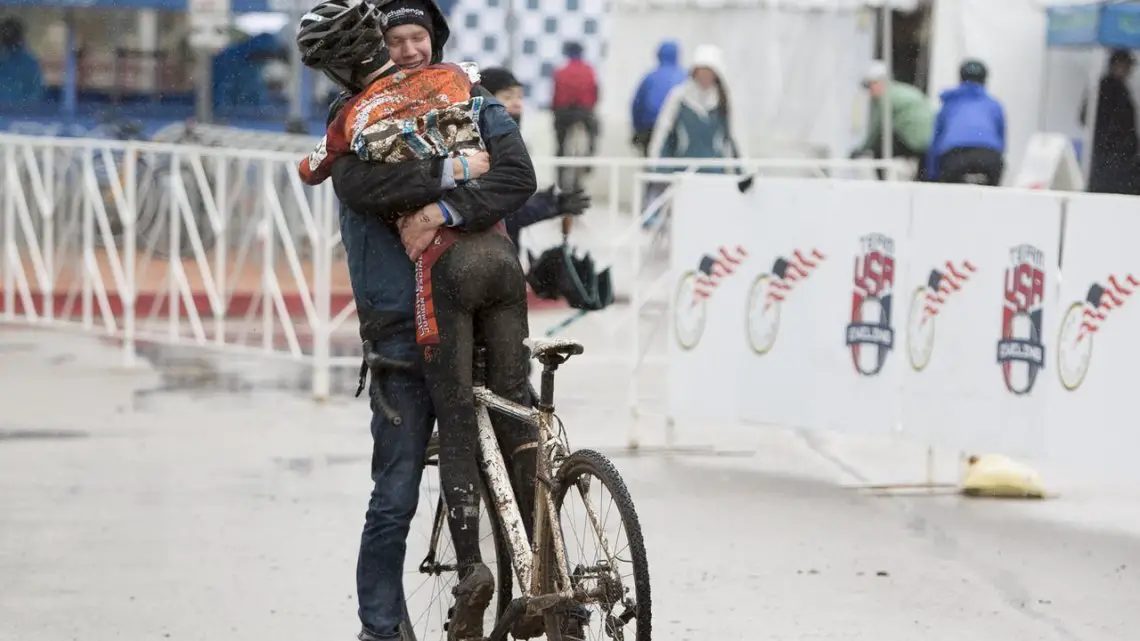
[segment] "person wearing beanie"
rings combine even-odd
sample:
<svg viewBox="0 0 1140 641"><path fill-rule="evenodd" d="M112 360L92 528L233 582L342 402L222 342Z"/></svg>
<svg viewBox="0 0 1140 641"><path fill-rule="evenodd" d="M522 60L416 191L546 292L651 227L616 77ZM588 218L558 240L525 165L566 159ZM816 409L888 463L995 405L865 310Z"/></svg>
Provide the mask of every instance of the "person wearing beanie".
<svg viewBox="0 0 1140 641"><path fill-rule="evenodd" d="M960 85L941 93L942 106L937 115L933 135L927 155L925 168L926 180L950 183L982 184L996 186L1000 184L1004 166L1003 155L1006 143L1006 124L1004 110L999 102L988 93L985 87L988 73L984 64L977 60L967 60L960 67Z"/></svg>
<svg viewBox="0 0 1140 641"><path fill-rule="evenodd" d="M534 402L527 379L527 291L518 256L502 225L503 218L521 208L536 190L534 168L517 126L504 107L477 85L474 70L440 63L448 32L445 18L430 0L396 0L379 8L358 0L325 0L302 18L297 40L305 64L343 81L346 96L332 107L327 137L298 168L307 183L316 183L327 173L342 204L341 232L366 355L421 364L410 372L372 374L373 487L361 542L357 579L362 641L398 640L405 611L403 596L405 540L416 505L426 446L437 418L440 425L440 466L450 532L459 567L447 637L449 641L483 639L483 613L494 591L494 577L481 558L478 536L479 472L476 457L477 437L470 368L460 366L479 343L488 348L487 386L520 405ZM536 433L525 424L502 417L494 425L517 488L534 487ZM533 493L522 492L518 498L522 514L533 515ZM372 66L385 44L390 59L377 69Z"/></svg>
<svg viewBox="0 0 1140 641"><path fill-rule="evenodd" d="M393 62L402 69L409 70L441 62L443 46L449 36L449 29L438 9L430 0L393 0L380 6L381 15L380 22L385 42Z"/></svg>
<svg viewBox="0 0 1140 641"><path fill-rule="evenodd" d="M521 117L523 108L524 92L522 83L518 81L511 71L503 67L491 67L480 70L480 79L479 84L503 105L517 124L521 124Z"/></svg>
<svg viewBox="0 0 1140 641"><path fill-rule="evenodd" d="M506 217L505 221L507 230L517 249L521 251L520 240L521 229L530 225L564 215L563 226L563 236L569 234L571 217L583 214L590 206L591 200L582 187L569 191L559 191L556 185L551 185L548 189L534 194L520 210ZM481 70L480 85L494 96L506 109L516 123L521 122L523 107L523 86L507 68L494 67Z"/></svg>

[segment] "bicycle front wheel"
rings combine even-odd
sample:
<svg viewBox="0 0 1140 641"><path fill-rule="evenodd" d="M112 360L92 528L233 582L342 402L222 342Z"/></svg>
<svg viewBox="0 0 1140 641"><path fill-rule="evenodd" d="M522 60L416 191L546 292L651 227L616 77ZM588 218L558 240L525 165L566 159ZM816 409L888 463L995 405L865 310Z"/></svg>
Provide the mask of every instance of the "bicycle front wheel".
<svg viewBox="0 0 1140 641"><path fill-rule="evenodd" d="M584 606L550 614L546 618L548 641L569 641L596 639L612 639L616 641L651 641L651 599L648 563L640 524L629 491L613 464L603 455L593 450L579 450L563 461L559 469L553 497L563 534L569 578L574 591L589 596ZM546 537L543 554L547 592L561 591L565 586L559 585L556 559L550 537Z"/></svg>

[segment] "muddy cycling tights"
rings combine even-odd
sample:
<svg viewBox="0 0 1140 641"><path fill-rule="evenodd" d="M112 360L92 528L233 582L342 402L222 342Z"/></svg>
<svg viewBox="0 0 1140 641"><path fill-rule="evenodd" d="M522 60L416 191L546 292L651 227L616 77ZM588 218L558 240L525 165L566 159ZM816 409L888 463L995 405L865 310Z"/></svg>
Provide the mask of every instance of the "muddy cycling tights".
<svg viewBox="0 0 1140 641"><path fill-rule="evenodd" d="M439 333L439 344L423 346L424 374L439 423L441 487L448 510L449 525L462 579L470 565L481 562L478 531L481 478L478 460L478 439L473 390L473 352L476 344L486 347L486 385L491 391L507 399L530 407L531 401L527 375L529 354L523 342L528 336L527 296L525 278L514 246L506 236L492 231L466 234L442 254L431 268L431 296ZM511 472L513 486L529 538L533 536L534 484L536 464L537 430L527 423L491 412L491 419L500 448Z"/></svg>

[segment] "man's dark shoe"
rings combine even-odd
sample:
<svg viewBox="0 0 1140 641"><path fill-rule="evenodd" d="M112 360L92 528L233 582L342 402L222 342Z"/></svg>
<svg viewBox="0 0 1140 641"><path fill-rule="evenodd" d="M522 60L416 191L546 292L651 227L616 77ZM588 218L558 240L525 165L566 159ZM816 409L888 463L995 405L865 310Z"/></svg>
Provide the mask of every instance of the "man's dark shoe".
<svg viewBox="0 0 1140 641"><path fill-rule="evenodd" d="M452 591L456 599L447 628L447 641L483 641L483 615L493 596L495 581L492 573L486 565L479 563L472 566L466 576Z"/></svg>

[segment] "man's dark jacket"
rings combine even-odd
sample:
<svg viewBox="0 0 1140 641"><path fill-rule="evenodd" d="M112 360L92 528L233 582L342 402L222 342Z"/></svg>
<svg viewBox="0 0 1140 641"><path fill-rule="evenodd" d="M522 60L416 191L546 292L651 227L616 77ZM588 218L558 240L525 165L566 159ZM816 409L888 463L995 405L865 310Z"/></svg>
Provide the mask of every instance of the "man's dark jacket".
<svg viewBox="0 0 1140 641"><path fill-rule="evenodd" d="M408 259L396 227L381 220L394 214L412 211L445 198L449 208L464 218L460 230L483 231L524 206L537 187L531 159L517 127L504 108L487 93L479 124L491 158L490 169L482 176L443 191L444 164L439 158L390 164L363 161L350 155L337 159L332 168L333 185L342 205L340 217L342 240L346 250L350 279L358 310L362 339L381 340L400 332L413 332L414 264Z"/></svg>
<svg viewBox="0 0 1140 641"><path fill-rule="evenodd" d="M522 207L537 189L533 165L516 123L490 93L478 87L474 90L485 98L478 125L492 160L489 170L482 176L444 191L444 170L451 165L438 158L389 164L363 161L353 155L344 155L333 164L331 176L336 194L341 202L341 232L363 340L379 341L403 333L413 336L414 265L408 258L395 226L382 220L445 199L449 210L463 218L459 228L468 231L484 231ZM432 2L428 2L435 27L432 35L433 61L438 62L450 33L444 15ZM343 96L330 109L330 122L348 96Z"/></svg>

